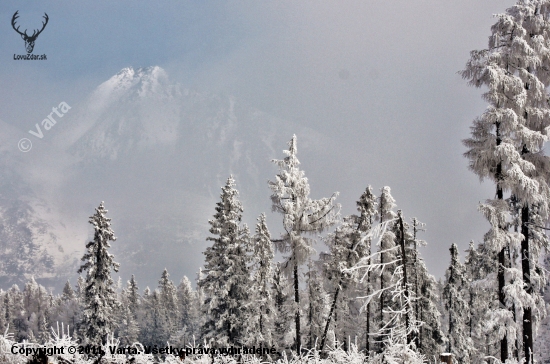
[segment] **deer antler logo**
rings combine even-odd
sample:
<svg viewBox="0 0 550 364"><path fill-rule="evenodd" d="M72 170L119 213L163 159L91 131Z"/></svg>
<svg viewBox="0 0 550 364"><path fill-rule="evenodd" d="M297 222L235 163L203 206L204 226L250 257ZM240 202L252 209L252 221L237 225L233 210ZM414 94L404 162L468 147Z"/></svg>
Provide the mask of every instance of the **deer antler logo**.
<svg viewBox="0 0 550 364"><path fill-rule="evenodd" d="M15 31L20 34L25 43L26 50L28 54L32 53L34 46L36 40L39 34L43 31L47 24L49 19L48 14L47 16L46 12L43 18L46 20L42 24L42 29L38 30L34 30L33 34L30 37L27 33L27 29L23 32L19 31L19 25L16 29L16 21L19 16L17 10L11 20L12 26Z"/></svg>

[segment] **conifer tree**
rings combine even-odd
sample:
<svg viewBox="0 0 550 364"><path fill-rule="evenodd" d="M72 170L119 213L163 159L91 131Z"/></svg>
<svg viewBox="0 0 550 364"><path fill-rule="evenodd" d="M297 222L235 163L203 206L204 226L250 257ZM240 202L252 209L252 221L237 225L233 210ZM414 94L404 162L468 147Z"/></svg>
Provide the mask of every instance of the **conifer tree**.
<svg viewBox="0 0 550 364"><path fill-rule="evenodd" d="M119 324L118 337L120 341L120 346L130 346L138 341L139 335L140 330L136 319L133 313L130 308L129 301L127 300L122 304L121 313Z"/></svg>
<svg viewBox="0 0 550 364"><path fill-rule="evenodd" d="M272 285L274 304L276 313L275 318L274 330L272 334L273 342L279 352L281 352L289 347L292 342L288 336L292 332L291 323L293 313L289 304L290 297L288 291L290 285L291 285L288 279L285 275L280 262L277 262L274 268L273 281L273 287Z"/></svg>
<svg viewBox="0 0 550 364"><path fill-rule="evenodd" d="M166 329L169 325L169 316L163 303L162 293L158 289L154 289L149 298L150 305L148 307L150 311L148 316L149 334L149 343L152 345L163 346L167 345L168 338L166 333Z"/></svg>
<svg viewBox="0 0 550 364"><path fill-rule="evenodd" d="M134 275L132 275L130 281L127 282L127 293L128 305L130 310L133 314L135 319L137 319L138 311L140 303L140 300L139 289Z"/></svg>
<svg viewBox="0 0 550 364"><path fill-rule="evenodd" d="M8 326L7 315L8 317L7 302L7 296L6 292L1 289L0 290L0 332L1 332L5 333Z"/></svg>
<svg viewBox="0 0 550 364"><path fill-rule="evenodd" d="M372 192L372 187L369 185L361 196L357 204L357 208L360 214L361 221L364 221L362 228L363 232L369 231L373 226L377 213L376 205L377 207L376 197ZM371 322L372 302L368 302L365 311L365 351L367 356L370 356L371 346L370 340L371 334ZM368 271L365 283L366 295L369 296L373 289L373 287L370 270ZM372 243L371 239L367 239L366 243L367 245L365 254L369 256L367 264L371 265Z"/></svg>
<svg viewBox="0 0 550 364"><path fill-rule="evenodd" d="M327 278L332 282L334 293L331 298L331 304L320 345L320 350L323 350L326 341L330 323L332 318L336 313L337 303L341 292L343 293L340 299L344 310L348 308L349 294L348 290L351 288L356 288L359 280L357 276L343 271L352 267L361 259L365 256L370 256L371 242L363 236L370 229L376 212L375 208L376 202L370 186L368 186L366 190L357 202L357 207L360 215L352 215L345 217L342 225L337 228L333 234L329 234L327 241L330 251L324 266ZM367 274L367 289L370 285L370 271ZM370 301L367 305L367 312L370 312ZM367 325L369 319L367 315ZM366 330L370 332L370 327ZM344 343L346 338L344 334Z"/></svg>
<svg viewBox="0 0 550 364"><path fill-rule="evenodd" d="M465 259L465 272L468 283L468 304L470 313L468 323L469 336L474 344L476 356L472 361L475 363L481 363L482 356L499 355L493 352L491 343L498 340L494 328L489 328L487 322L491 321L490 314L487 307L492 307L497 299L498 292L492 288L496 286L495 282L490 282L489 278L495 275L495 259L494 255L486 251L485 244L479 244L476 249L473 241L471 241Z"/></svg>
<svg viewBox="0 0 550 364"><path fill-rule="evenodd" d="M466 155L470 160L470 167L481 179L488 178L496 183L496 198L479 207L492 225L491 231L486 235L486 250L497 253L498 267L497 273L499 308L495 310L496 316L504 318L498 325L506 327L501 338L501 361L505 360L511 356L509 349L514 344L514 337L507 338L514 332L513 323L514 307L523 307L522 325L524 353L527 364L532 363L534 325L539 319L533 316L540 294L533 287L531 276L538 276L535 268L539 257L532 257L530 252L537 252L547 244L545 240L531 241L531 236L541 235L532 219L537 217L530 212L535 205L543 221L548 220L548 199L550 195L548 186L549 162L543 151L544 144L548 139L548 127L550 123L550 110L546 89L550 82L550 5L548 1L520 0L503 14L497 15L497 21L493 26L487 49L471 52L471 58L462 74L473 86L489 88L483 97L490 104L483 115L474 121L471 138L464 142L469 149ZM510 206L503 197L508 190L521 208L521 236L508 231ZM507 250L516 246L521 242L521 274L507 260ZM519 282L512 281L506 286L506 266L511 279L522 278L526 295L507 297L506 292L512 293ZM506 315L503 310L509 311Z"/></svg>
<svg viewBox="0 0 550 364"><path fill-rule="evenodd" d="M383 351L389 350L388 345L399 344L405 345L410 348L414 347L415 338L417 334L419 322L416 319L414 313L414 303L416 298L409 282L409 251L407 242L412 240L407 230L408 225L404 222L401 210L398 210L396 221L392 225L394 231L395 243L389 242L385 249L380 251L380 255L385 254L389 260L385 260L384 263L380 263L381 269L391 268L387 286L380 290L381 300L385 292L391 299L384 302L385 307L383 307L384 318L379 329L379 335L382 340L382 345ZM384 241L384 234L382 237L382 244Z"/></svg>
<svg viewBox="0 0 550 364"><path fill-rule="evenodd" d="M40 323L39 334L39 342L44 344L49 342L51 340L51 336L50 331L51 325L48 321L46 316L42 316Z"/></svg>
<svg viewBox="0 0 550 364"><path fill-rule="evenodd" d="M380 326L377 333L379 342L381 343L380 354L384 357L385 353L395 349L391 347L396 345L407 351L414 350L415 345L414 336L418 331L418 323L414 314L413 302L416 300L408 282L408 272L410 251L407 242L412 240L408 233L400 211L398 210L397 219L385 220L370 229L365 236L364 240L377 239L379 245L384 238L391 237L393 241L398 236L398 244L386 245L387 249L382 249L372 255L362 257L353 267L343 269L342 272L348 274L355 274L363 272L359 282L364 282L370 271L382 272L386 269L390 269L391 273L388 277L384 286L363 297L356 297L363 301L362 310L375 298L379 298L385 291L391 299L385 305L383 312L384 320L380 321ZM392 259L375 261L382 253ZM388 234L387 227L393 228L394 232Z"/></svg>
<svg viewBox="0 0 550 364"><path fill-rule="evenodd" d="M155 333L153 329L154 324L152 294L150 288L147 286L144 290L141 300L141 303L139 313L138 324L140 328L139 337L139 341L145 345L152 345L154 340L154 335Z"/></svg>
<svg viewBox="0 0 550 364"><path fill-rule="evenodd" d="M308 304L307 313L307 318L309 333L308 337L309 339L308 348L314 349L317 342L322 336L329 305L328 300L328 296L324 290L323 283L321 279L321 275L316 266L310 259L308 265L308 271L306 275L307 281L307 300Z"/></svg>
<svg viewBox="0 0 550 364"><path fill-rule="evenodd" d="M435 278L429 273L422 259L418 259L417 264L417 271L419 291L417 298L418 315L417 319L421 324L419 328L418 343L418 350L423 354L430 358L438 355L441 351L441 347L444 342L445 337L442 331L440 322L441 314L437 306L440 299Z"/></svg>
<svg viewBox="0 0 550 364"><path fill-rule="evenodd" d="M251 320L248 288L250 281L249 265L251 248L251 242L248 227L240 225L243 209L238 197L238 192L235 188L235 181L231 175L222 189L221 201L216 204L216 213L213 220L209 220L211 237L206 238L214 244L205 250L205 268L197 285L204 291L204 301L202 305L202 309L205 319L202 329L203 338L212 345L220 346L239 345L246 344L252 334L247 328Z"/></svg>
<svg viewBox="0 0 550 364"><path fill-rule="evenodd" d="M389 269L385 266L389 260L391 262L396 255L386 251L392 249L395 245L395 235L392 231L390 226L390 230L385 233L381 240L380 253L380 262L383 269L380 278L380 289L382 293L380 299L380 307L381 311L380 316L382 321L384 321L383 311L386 306L385 299L386 295L385 288L388 284L389 278L391 275L391 266L390 264ZM396 216L393 210L396 207L394 198L391 195L391 191L390 187L386 186L381 189L381 193L378 204L379 208L378 214L380 218L380 223L394 219Z"/></svg>
<svg viewBox="0 0 550 364"><path fill-rule="evenodd" d="M159 300L161 307L160 314L165 316L161 319L164 324L160 329L160 333L159 341L163 343L168 342L169 338L176 332L179 320L177 289L174 284L169 278L169 273L165 267L160 280L158 289L159 295Z"/></svg>
<svg viewBox="0 0 550 364"><path fill-rule="evenodd" d="M63 300L68 301L72 300L76 298L76 294L74 290L72 288L68 279L64 286L62 294L62 298Z"/></svg>
<svg viewBox="0 0 550 364"><path fill-rule="evenodd" d="M313 240L304 234L312 234L320 232L334 224L339 213L339 205L333 204L338 194L334 194L329 198L323 198L319 200L313 200L309 197L310 189L309 184L304 172L299 167L300 163L296 157L297 151L296 136L294 135L288 144L290 149L283 151L286 156L283 160L272 160L280 168L275 181L269 181L269 186L273 193L271 197L273 210L282 214L284 232L280 240L276 240L276 248L286 256L283 266L286 270L292 272L294 293L295 349L299 354L301 350L301 311L299 281L299 267L304 264L314 251L313 246Z"/></svg>
<svg viewBox="0 0 550 364"><path fill-rule="evenodd" d="M111 269L118 273L119 264L113 261L114 256L108 252L110 241L116 241L111 225L111 219L106 217L106 211L102 201L94 215L90 217L90 223L94 229L94 239L86 245L86 251L81 260L84 262L79 269L78 273L86 272L83 302L84 309L80 328L82 337L85 343L93 345L100 345L105 343L108 335L114 331L116 324L113 313L119 305L114 288L114 283L111 276Z"/></svg>
<svg viewBox="0 0 550 364"><path fill-rule="evenodd" d="M199 334L197 325L198 313L196 309L197 301L196 292L194 292L189 279L185 275L181 280L177 288L178 303L178 307L180 315L180 330L182 330L183 340L183 344L186 345L193 335L198 335Z"/></svg>
<svg viewBox="0 0 550 364"><path fill-rule="evenodd" d="M253 284L255 291L255 304L258 308L257 316L258 318L258 336L255 342L268 346L272 345L272 332L274 323L275 311L271 289L273 282L273 273L272 264L274 253L270 234L266 222L266 217L263 212L258 218L254 238L254 258L255 270L253 280Z"/></svg>
<svg viewBox="0 0 550 364"><path fill-rule="evenodd" d="M379 254L380 269L379 272L380 287L379 304L379 315L378 322L380 323L379 332L384 331L383 328L388 321L384 314L389 308L388 286L391 285L390 281L393 275L396 266L392 262L396 259L395 241L396 237L394 231L396 227L395 223L390 223L388 229L380 239ZM395 200L391 194L391 188L386 186L382 188L378 203L378 214L381 224L395 219L396 215L393 209L396 207ZM385 339L381 337L379 339L380 346L379 351L384 350ZM386 337L387 335L382 335Z"/></svg>
<svg viewBox="0 0 550 364"><path fill-rule="evenodd" d="M470 312L465 295L467 291L467 279L465 275L465 269L459 258L457 244L452 244L450 249L451 255L451 263L446 273L446 280L443 292L443 299L448 315L448 349L455 357L460 362L470 362L472 355L472 350L473 344L468 334L468 326Z"/></svg>

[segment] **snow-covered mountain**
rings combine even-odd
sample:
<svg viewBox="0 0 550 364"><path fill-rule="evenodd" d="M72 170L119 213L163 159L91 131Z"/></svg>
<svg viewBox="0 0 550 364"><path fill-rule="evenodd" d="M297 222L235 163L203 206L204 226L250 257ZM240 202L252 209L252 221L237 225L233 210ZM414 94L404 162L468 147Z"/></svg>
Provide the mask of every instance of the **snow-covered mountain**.
<svg viewBox="0 0 550 364"><path fill-rule="evenodd" d="M139 69L125 68L102 84L86 99L71 106L70 110L42 140L33 140L33 150L23 156L13 152L13 158L26 158L25 165L11 169L25 174L24 183L30 190L11 193L20 201L29 200L31 205L44 206L49 208L33 210L37 218L49 227L41 232L37 231L33 239L51 255L54 267L61 267L59 280L76 279L77 262L91 233L88 218L100 202L104 200L118 238L111 249L121 264L121 274L125 280L133 273L144 283L155 285L163 268L167 268L177 281L184 273L193 278L203 260L201 252L205 249L209 226L207 222L211 218L222 186L230 174L234 174L245 210L245 220L252 225L260 212L269 212L271 205L266 181L275 175L277 169L269 160L281 157L287 141L296 132L301 155L309 155L321 158L331 153L329 140L325 136L290 122L281 120L242 104L233 97L196 92L170 80L166 72L158 66ZM56 244L43 244L46 233Z"/></svg>

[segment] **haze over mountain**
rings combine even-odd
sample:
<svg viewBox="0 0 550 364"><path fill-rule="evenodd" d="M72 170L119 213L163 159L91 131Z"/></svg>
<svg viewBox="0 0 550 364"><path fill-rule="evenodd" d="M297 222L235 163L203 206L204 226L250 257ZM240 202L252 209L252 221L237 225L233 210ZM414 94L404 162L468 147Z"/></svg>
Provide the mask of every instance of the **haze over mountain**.
<svg viewBox="0 0 550 364"><path fill-rule="evenodd" d="M134 272L143 287L146 283L154 286L165 266L177 281L184 273L193 279L202 261L211 217L222 186L231 173L235 178L245 210L245 220L252 228L259 213L271 211L267 182L277 171L270 159L283 157L282 152L293 133L297 133L300 156L324 159L335 152L328 137L241 104L232 97L198 93L171 82L165 71L157 66L141 69L126 68L102 84L85 100L75 105L40 139L27 135L34 147L26 153L4 151L7 160L16 160L13 165L7 165L5 169L25 174L25 181L18 181L15 175L3 184L4 191L15 184L18 189L5 194L13 197L15 205L26 203L23 230L30 226L40 226L29 238L48 251L54 264L43 268L25 271L26 277L33 273L38 277L52 277L46 271L58 273L51 283L57 286L67 279L75 280L78 261L91 234L91 226L86 222L100 201L105 201L118 240L112 244L112 251L121 265L121 276L125 279ZM23 270L6 281L23 280ZM274 215L278 222L272 221L273 231L277 231L280 218Z"/></svg>

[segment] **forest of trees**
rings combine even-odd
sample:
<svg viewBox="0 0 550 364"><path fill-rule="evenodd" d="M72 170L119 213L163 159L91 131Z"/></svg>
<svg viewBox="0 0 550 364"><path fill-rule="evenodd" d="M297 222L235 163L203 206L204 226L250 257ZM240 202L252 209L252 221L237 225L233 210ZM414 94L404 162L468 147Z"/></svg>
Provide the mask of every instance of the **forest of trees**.
<svg viewBox="0 0 550 364"><path fill-rule="evenodd" d="M119 269L108 249L116 239L102 202L90 220L95 236L86 247L74 286L68 280L61 295L54 295L31 278L22 289L16 285L0 293L0 330L16 342L51 343L52 326L63 323L71 337L83 344L101 345L116 337L120 345L195 346L225 347L236 346L275 347L277 354L261 359L273 360L287 354L331 356L330 352L355 353L369 363L410 363L435 362L443 352L451 353L457 363L534 363L536 334L546 315L545 293L549 266L547 226L550 215L550 159L543 151L550 129L550 1L522 0L497 17L486 49L473 51L461 75L470 85L484 88L483 98L489 106L473 123L470 138L463 140L470 169L481 179L494 183L495 193L477 207L490 226L478 243L471 241L462 262L457 242L437 242L449 246L449 265L444 278L438 281L428 271L419 249L428 244L420 238L425 225L398 208L388 185L377 190L368 185L356 201L357 213L342 217L337 193L322 199L310 198L310 185L299 163L296 135L292 137L282 159L273 161L279 171L268 184L271 194L271 208L280 218L271 222L261 213L253 230L242 222L244 208L240 201L236 180L230 175L213 210L203 268L197 273L195 289L187 276L174 284L166 268L160 275L158 287L141 289L133 276L125 283L113 281L111 274ZM267 225L283 233L273 237Z"/></svg>
<svg viewBox="0 0 550 364"><path fill-rule="evenodd" d="M518 320L530 306L534 325L539 324L546 311L541 295L545 286L545 270L538 258L547 246L531 242L532 286L522 285L518 251L513 249L514 239L506 240L505 265L500 262L500 251L490 249L494 233L491 229L481 244L471 243L462 264L456 244L450 246L450 264L444 280L438 282L428 271L419 251L427 243L419 238L425 226L416 218L406 219L393 198L389 186L381 187L378 197L369 185L356 202L357 214L341 217L336 192L330 198L310 199L310 186L297 158L297 137L293 136L282 160L274 160L280 171L269 184L273 211L280 213L283 223L282 236L271 236L265 214L261 214L253 231L241 221L244 212L234 178L230 176L222 189L210 226L204 265L196 277L196 290L187 276L174 284L166 268L160 276L158 287L140 290L133 275L125 284L113 281L111 274L119 269L108 249L115 238L104 204L100 204L89 221L94 230L94 239L87 244L75 287L67 281L61 295L54 295L32 279L21 289L16 285L0 293L0 330L11 333L15 342L46 343L52 339L52 327L62 323L72 337L83 344L103 345L112 334L122 347L136 344L179 347L206 345L212 347L249 346L275 348L278 354L268 358L277 359L281 353L303 353L357 350L374 360L385 355L399 359L409 354L429 361L448 350L461 363L485 363L489 357L525 358L522 351L531 341L525 339L525 321ZM324 243L328 250L316 253L314 243ZM504 270L505 283L500 291L500 270ZM275 252L281 253L282 261L275 262ZM542 223L538 214L535 229ZM544 241L545 233L534 236ZM514 215L516 225L521 217ZM518 209L518 202L509 205Z"/></svg>

